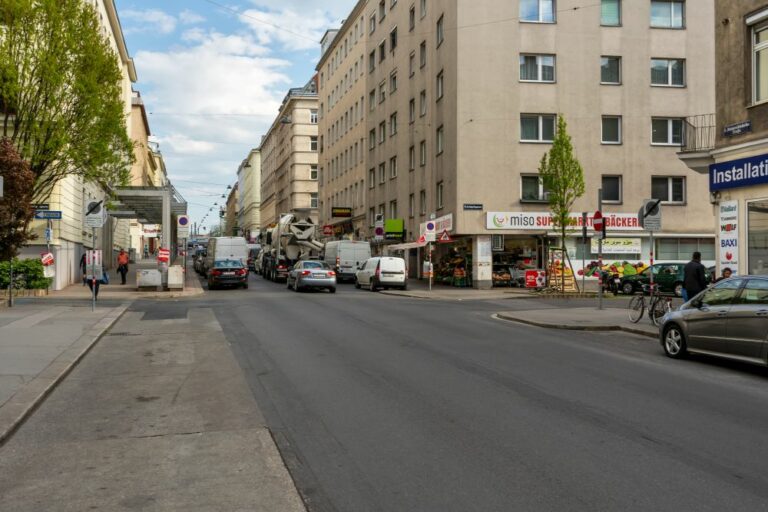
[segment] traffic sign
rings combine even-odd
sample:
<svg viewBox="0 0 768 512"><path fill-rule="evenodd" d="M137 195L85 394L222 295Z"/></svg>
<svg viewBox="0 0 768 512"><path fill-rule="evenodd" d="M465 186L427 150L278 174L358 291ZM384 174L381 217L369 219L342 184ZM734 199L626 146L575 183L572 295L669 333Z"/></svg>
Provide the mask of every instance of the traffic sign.
<svg viewBox="0 0 768 512"><path fill-rule="evenodd" d="M436 223L433 219L428 221L420 225L421 229L421 233L425 238L427 242L436 242Z"/></svg>
<svg viewBox="0 0 768 512"><path fill-rule="evenodd" d="M597 239L601 240L606 238L606 230L605 221L601 212L599 210L594 213L593 218L593 226Z"/></svg>
<svg viewBox="0 0 768 512"><path fill-rule="evenodd" d="M32 203L30 206L35 210L37 211L42 210L49 210L51 206L47 203Z"/></svg>
<svg viewBox="0 0 768 512"><path fill-rule="evenodd" d="M94 228L98 228L102 227L105 221L105 210L102 205L104 200L98 201L90 201L87 205L85 213L85 223L86 227Z"/></svg>
<svg viewBox="0 0 768 512"><path fill-rule="evenodd" d="M177 238L185 239L189 237L190 228L189 221L189 217L186 215L179 215L177 218Z"/></svg>
<svg viewBox="0 0 768 512"><path fill-rule="evenodd" d="M384 222L383 215L377 214L375 219L374 230L374 237L375 241L379 242L383 240L385 236Z"/></svg>
<svg viewBox="0 0 768 512"><path fill-rule="evenodd" d="M52 241L53 235L53 230L50 228L46 228L45 231L45 238L46 242L50 243Z"/></svg>
<svg viewBox="0 0 768 512"><path fill-rule="evenodd" d="M158 249L157 261L161 263L168 263L170 258L170 250L165 248L162 248Z"/></svg>
<svg viewBox="0 0 768 512"><path fill-rule="evenodd" d="M54 262L54 257L52 253L48 252L45 252L41 253L41 262L43 266L48 266L53 264Z"/></svg>
<svg viewBox="0 0 768 512"><path fill-rule="evenodd" d="M34 217L35 219L40 220L50 219L53 220L62 220L62 211L41 210L35 212Z"/></svg>
<svg viewBox="0 0 768 512"><path fill-rule="evenodd" d="M447 243L453 241L448 231L449 230L444 230L441 234L438 241L442 243Z"/></svg>
<svg viewBox="0 0 768 512"><path fill-rule="evenodd" d="M639 213L639 219L640 223L646 231L661 231L661 210L660 206L661 200L651 199L645 199Z"/></svg>

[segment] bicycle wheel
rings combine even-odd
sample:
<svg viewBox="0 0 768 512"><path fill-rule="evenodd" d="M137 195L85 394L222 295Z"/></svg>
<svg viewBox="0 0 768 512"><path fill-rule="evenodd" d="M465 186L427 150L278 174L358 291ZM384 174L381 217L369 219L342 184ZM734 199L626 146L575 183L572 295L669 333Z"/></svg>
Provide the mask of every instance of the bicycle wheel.
<svg viewBox="0 0 768 512"><path fill-rule="evenodd" d="M629 318L631 322L636 323L642 318L644 311L645 307L645 303L643 295L637 295L632 298L629 303L628 308Z"/></svg>
<svg viewBox="0 0 768 512"><path fill-rule="evenodd" d="M653 298L650 304L648 314L649 319L654 326L658 326L660 320L664 315L666 313L665 308L665 302L663 298L658 296Z"/></svg>

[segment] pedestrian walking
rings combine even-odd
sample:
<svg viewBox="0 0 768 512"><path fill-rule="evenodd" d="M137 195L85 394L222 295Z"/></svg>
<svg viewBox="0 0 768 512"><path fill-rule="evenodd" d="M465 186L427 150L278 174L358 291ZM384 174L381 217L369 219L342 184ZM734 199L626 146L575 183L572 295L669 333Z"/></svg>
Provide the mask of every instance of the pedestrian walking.
<svg viewBox="0 0 768 512"><path fill-rule="evenodd" d="M86 271L86 255L84 252L81 257L79 266L80 266L82 278L82 286L86 286L87 277L86 276L87 272Z"/></svg>
<svg viewBox="0 0 768 512"><path fill-rule="evenodd" d="M707 285L706 278L706 269L701 263L701 253L697 251L692 254L692 259L684 268L683 298L686 302L693 297L705 289Z"/></svg>
<svg viewBox="0 0 768 512"><path fill-rule="evenodd" d="M128 270L129 257L125 250L121 249L117 257L117 270L121 277L121 285L126 285L126 277Z"/></svg>

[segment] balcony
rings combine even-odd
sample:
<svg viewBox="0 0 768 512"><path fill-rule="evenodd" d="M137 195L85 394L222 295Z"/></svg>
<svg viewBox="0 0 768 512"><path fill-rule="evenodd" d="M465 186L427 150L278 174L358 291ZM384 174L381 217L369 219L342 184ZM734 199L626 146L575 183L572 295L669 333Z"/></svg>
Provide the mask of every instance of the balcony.
<svg viewBox="0 0 768 512"><path fill-rule="evenodd" d="M710 164L715 163L710 153L715 148L716 132L717 128L715 114L705 114L689 117L683 120L682 132L683 143L678 156L689 168L697 172L708 174Z"/></svg>

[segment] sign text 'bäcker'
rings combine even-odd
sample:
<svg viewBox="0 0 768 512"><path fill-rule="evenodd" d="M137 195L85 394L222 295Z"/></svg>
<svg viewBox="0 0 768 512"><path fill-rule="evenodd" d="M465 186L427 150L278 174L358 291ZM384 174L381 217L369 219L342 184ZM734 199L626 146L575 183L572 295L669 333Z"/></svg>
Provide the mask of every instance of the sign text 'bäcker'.
<svg viewBox="0 0 768 512"><path fill-rule="evenodd" d="M553 230L555 226L550 212L487 212L486 228L490 230ZM608 231L643 231L636 214L626 213L603 213L603 220L607 227ZM583 226L584 221L580 213L572 213L570 217L570 227L575 229ZM593 229L593 218L587 217L587 228Z"/></svg>

